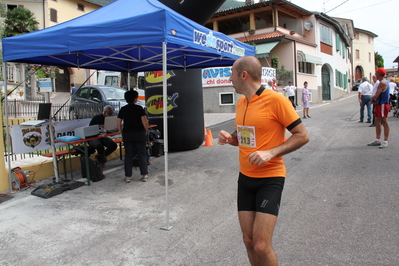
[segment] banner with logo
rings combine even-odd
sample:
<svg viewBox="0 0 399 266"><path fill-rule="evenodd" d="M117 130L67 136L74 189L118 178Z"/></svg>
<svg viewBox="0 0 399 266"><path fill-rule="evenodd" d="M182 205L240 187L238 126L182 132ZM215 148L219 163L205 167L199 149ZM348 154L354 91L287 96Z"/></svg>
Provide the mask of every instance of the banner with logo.
<svg viewBox="0 0 399 266"><path fill-rule="evenodd" d="M52 147L50 143L50 134L49 136L48 126L38 127L26 127L15 125L11 127L11 138L12 142L13 154L19 154L39 151L44 150L51 149ZM74 136L74 130L79 127L88 126L91 119L72 120L56 122L54 126L54 133L55 138L63 136ZM56 148L68 145L61 143L56 143L55 146Z"/></svg>
<svg viewBox="0 0 399 266"><path fill-rule="evenodd" d="M232 86L232 84L230 80L229 79L231 75L231 67L215 67L213 68L207 68L202 70L202 87L213 87ZM261 83L266 86L268 78L269 79L276 78L276 70L273 68L266 67L262 67L262 70Z"/></svg>

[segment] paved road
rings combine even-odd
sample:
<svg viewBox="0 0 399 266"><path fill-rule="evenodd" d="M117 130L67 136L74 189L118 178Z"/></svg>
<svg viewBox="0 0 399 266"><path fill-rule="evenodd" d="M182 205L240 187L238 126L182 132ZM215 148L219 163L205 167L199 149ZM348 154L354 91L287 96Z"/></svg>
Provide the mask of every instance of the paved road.
<svg viewBox="0 0 399 266"><path fill-rule="evenodd" d="M0 204L0 265L212 265L249 265L242 242L235 208L237 169L237 148L230 146L218 146L215 139L211 147L201 147L195 150L169 154L169 222L166 221L164 158L155 158L150 168L150 180L146 183L140 182L137 169L134 183L127 184L123 182L122 162L117 159L107 165L106 179L89 187L82 187L48 199L43 199L30 195L30 190L15 193L10 200ZM389 148L380 151L377 147L367 147L366 144L374 139L374 128L369 128L367 124L358 123L358 105L354 93L341 100L312 106L309 111L312 118L304 121L312 139L304 148L285 156L288 173L279 220L275 231L274 244L281 265L293 266L332 265L399 265L398 250L399 234L398 193L399 119L390 117L391 135ZM231 122L212 127L213 137L219 129L234 130ZM158 229L168 224L174 227L169 231Z"/></svg>

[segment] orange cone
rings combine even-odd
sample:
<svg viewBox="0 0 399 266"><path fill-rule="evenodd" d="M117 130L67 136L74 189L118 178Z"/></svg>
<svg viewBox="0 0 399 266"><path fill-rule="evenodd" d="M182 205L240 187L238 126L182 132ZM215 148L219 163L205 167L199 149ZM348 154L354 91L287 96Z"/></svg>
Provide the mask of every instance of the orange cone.
<svg viewBox="0 0 399 266"><path fill-rule="evenodd" d="M204 136L208 135L207 134L207 131L205 126L204 128Z"/></svg>
<svg viewBox="0 0 399 266"><path fill-rule="evenodd" d="M209 134L209 130L207 136L206 134L205 146L213 146L212 143L212 134Z"/></svg>
<svg viewBox="0 0 399 266"><path fill-rule="evenodd" d="M208 130L206 135L208 136L209 135L212 141L213 139L213 138L211 130Z"/></svg>

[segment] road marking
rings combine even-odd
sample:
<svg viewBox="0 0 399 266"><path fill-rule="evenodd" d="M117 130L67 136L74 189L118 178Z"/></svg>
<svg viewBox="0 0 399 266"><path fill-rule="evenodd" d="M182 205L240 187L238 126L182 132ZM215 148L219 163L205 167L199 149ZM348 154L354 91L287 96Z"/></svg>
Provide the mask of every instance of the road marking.
<svg viewBox="0 0 399 266"><path fill-rule="evenodd" d="M108 169L104 171L103 172L104 175L115 171L117 170L121 170L125 167L123 166L118 166L120 167L116 167L114 168Z"/></svg>
<svg viewBox="0 0 399 266"><path fill-rule="evenodd" d="M349 96L336 100L339 101L345 100L351 98L355 96L357 96L357 94L354 94Z"/></svg>

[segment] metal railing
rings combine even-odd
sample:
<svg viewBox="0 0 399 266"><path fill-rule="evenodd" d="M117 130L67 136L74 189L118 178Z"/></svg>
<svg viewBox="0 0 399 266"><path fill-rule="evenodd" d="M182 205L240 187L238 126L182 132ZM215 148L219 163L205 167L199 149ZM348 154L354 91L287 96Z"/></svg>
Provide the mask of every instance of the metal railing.
<svg viewBox="0 0 399 266"><path fill-rule="evenodd" d="M52 120L57 121L63 121L77 119L91 118L95 115L102 113L105 104L74 104L72 105L68 103L66 104L52 104ZM15 122L9 125L16 125L24 120L33 118L36 119L37 117L39 106L43 101L34 101L12 100L8 100L8 106L3 106L3 116L7 108L9 119L17 118L18 121L13 121ZM12 142L4 146L9 148L5 151L5 155L10 151L11 156L5 156L5 160L8 161L8 157L12 161L20 160L42 156L44 154L52 152L51 150L46 150L23 154L13 154L12 149ZM120 103L113 105L113 106L116 111L120 110ZM5 127L3 124L3 128L5 131Z"/></svg>

